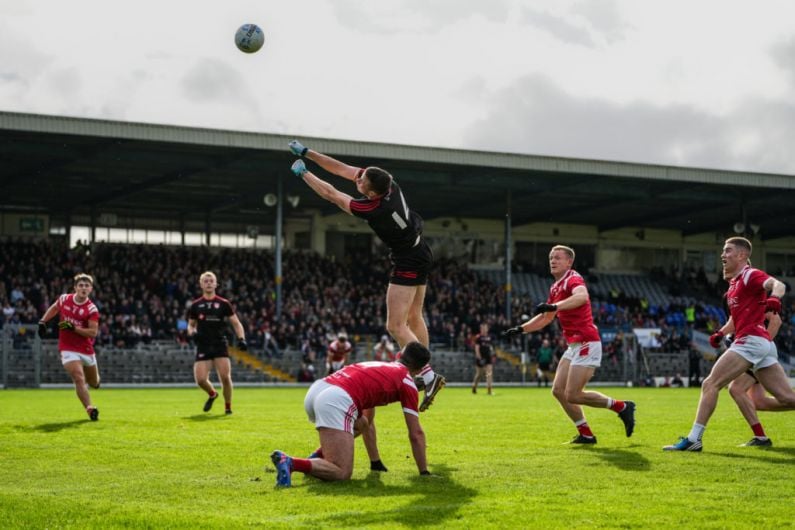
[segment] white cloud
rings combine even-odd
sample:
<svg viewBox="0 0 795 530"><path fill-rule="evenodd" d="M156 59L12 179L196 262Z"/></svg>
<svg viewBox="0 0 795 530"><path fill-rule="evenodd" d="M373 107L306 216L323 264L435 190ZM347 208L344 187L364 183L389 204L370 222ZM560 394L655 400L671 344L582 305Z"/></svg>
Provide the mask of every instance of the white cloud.
<svg viewBox="0 0 795 530"><path fill-rule="evenodd" d="M793 171L795 154L791 154L795 74L795 4L782 0L751 4L739 1L563 0L433 0L387 0L376 2L353 0L295 0L284 3L238 0L230 4L209 0L121 3L100 1L0 0L0 109L387 142L561 154L568 156ZM248 21L262 25L266 35L265 48L252 56L237 52L232 41L235 28Z"/></svg>

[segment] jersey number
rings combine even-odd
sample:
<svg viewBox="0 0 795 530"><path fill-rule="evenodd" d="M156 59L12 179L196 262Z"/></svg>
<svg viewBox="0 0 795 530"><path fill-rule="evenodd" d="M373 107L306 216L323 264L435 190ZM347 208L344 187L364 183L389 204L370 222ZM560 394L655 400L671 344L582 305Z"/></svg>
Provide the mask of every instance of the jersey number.
<svg viewBox="0 0 795 530"><path fill-rule="evenodd" d="M400 195L401 202L405 213L405 220L399 215L397 211L393 211L392 217L400 229L406 229L408 225L406 221L409 217L409 211L404 197L401 190Z"/></svg>

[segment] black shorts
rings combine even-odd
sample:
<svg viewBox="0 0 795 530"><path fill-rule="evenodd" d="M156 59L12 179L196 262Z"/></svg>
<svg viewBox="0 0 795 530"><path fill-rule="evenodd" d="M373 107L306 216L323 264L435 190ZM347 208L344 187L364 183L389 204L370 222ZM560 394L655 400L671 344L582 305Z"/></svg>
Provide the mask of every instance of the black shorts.
<svg viewBox="0 0 795 530"><path fill-rule="evenodd" d="M484 366L492 364L491 359L491 358L484 359L482 358L476 358L476 359L475 363L477 367L484 367Z"/></svg>
<svg viewBox="0 0 795 530"><path fill-rule="evenodd" d="M540 362L539 361L538 366L541 371L550 371L551 363L547 362Z"/></svg>
<svg viewBox="0 0 795 530"><path fill-rule="evenodd" d="M218 358L228 358L229 356L228 350L206 349L201 349L197 348L195 358L195 362L212 360Z"/></svg>
<svg viewBox="0 0 795 530"><path fill-rule="evenodd" d="M390 257L392 264L392 268L389 283L398 285L411 286L421 286L426 284L433 262L433 255L430 248L423 238L420 243L408 250L397 253L393 252Z"/></svg>

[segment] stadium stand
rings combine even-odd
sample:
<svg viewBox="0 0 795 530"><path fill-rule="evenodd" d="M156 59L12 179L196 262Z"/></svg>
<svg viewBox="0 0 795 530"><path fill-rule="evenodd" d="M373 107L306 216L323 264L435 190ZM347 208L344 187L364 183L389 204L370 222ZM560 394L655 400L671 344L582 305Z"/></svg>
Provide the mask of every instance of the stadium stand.
<svg viewBox="0 0 795 530"><path fill-rule="evenodd" d="M109 244L80 245L68 249L63 240L3 239L0 246L0 306L0 324L15 353L10 359L16 374L33 372L28 352L34 334L19 325L34 324L58 294L70 291L72 275L86 270L97 277L94 297L102 314L98 343L104 380L122 383L151 382L175 383L192 382L190 345L185 336L185 315L189 302L198 295L197 278L205 269L218 271L221 295L230 297L245 327L251 351L264 364L297 378L302 365L313 364L315 376L322 374L325 347L337 331L346 330L358 345L357 360L369 359L373 341L385 332L383 290L389 263L368 254L351 254L344 261L307 252L287 251L284 260L284 312L281 319L275 318L272 254L263 250ZM616 331L629 332L635 327L660 328L660 347L648 350L651 357L658 353L680 353L687 359L690 329L710 331L727 317L714 298L707 305L671 292L670 283L642 274L587 274L595 321L603 332L607 359L600 373L600 379L622 381L626 346L609 349ZM489 322L495 335L512 324L504 318L503 271L472 270L463 262L441 259L431 277L426 300L427 317L436 367L452 381L468 381L472 373L471 336L481 322ZM552 279L526 272L514 274L513 314L532 313L533 306L545 300ZM497 362L495 381L520 381L519 344L503 344L513 359ZM40 374L42 382L64 381L52 339L46 340ZM257 382L280 379L260 367L239 363L235 380ZM793 349L792 312L787 303L786 323L777 341L783 354ZM661 361L659 371L680 370L681 365ZM543 332L554 341L560 337L554 324ZM533 358L535 340L528 340L525 349ZM16 384L9 368L9 384Z"/></svg>

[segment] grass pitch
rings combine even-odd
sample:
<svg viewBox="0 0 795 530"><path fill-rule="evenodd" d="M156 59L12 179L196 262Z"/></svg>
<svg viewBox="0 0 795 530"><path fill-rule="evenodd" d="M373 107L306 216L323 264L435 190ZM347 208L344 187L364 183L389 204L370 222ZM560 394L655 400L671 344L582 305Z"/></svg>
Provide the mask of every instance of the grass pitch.
<svg viewBox="0 0 795 530"><path fill-rule="evenodd" d="M564 445L576 432L547 389L497 388L495 396L472 395L468 388L446 388L421 419L427 435L431 477L418 477L398 404L378 409L376 417L381 453L389 473L371 473L361 441L357 441L354 478L348 483L324 483L295 472L292 489L277 489L268 454L275 448L303 457L317 447L317 435L303 413L304 389L242 388L235 391L234 415L225 417L220 399L211 413L200 412L205 396L197 389L103 389L91 393L101 411L100 422L90 423L71 390L0 390L0 528L14 528L306 527L573 528L689 527L694 528L793 528L792 498L795 457L795 413L761 413L762 421L775 444L770 450L736 447L752 436L726 391L706 432L704 453L664 453L660 448L690 430L699 394L691 389L604 389L609 396L636 400L638 425L632 439L625 438L621 423L611 411L587 409L588 419L600 443L593 447Z"/></svg>

